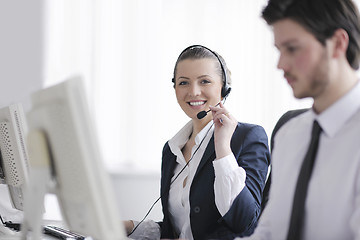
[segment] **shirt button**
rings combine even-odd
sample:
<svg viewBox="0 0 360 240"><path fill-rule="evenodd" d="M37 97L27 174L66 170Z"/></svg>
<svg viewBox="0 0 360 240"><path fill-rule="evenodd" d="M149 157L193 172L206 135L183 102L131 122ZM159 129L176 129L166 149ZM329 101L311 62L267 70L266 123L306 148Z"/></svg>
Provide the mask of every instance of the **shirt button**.
<svg viewBox="0 0 360 240"><path fill-rule="evenodd" d="M194 212L196 213L200 213L200 208L201 207L197 206L195 207L194 208Z"/></svg>

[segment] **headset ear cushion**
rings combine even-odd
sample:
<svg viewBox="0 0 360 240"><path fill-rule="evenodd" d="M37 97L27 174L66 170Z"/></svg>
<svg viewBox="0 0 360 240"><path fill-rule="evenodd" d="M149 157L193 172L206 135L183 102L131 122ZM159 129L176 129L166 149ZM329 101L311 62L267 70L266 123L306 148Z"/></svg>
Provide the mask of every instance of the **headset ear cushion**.
<svg viewBox="0 0 360 240"><path fill-rule="evenodd" d="M222 93L222 97L227 97L231 91L231 87L229 86L225 86L224 88L223 86Z"/></svg>

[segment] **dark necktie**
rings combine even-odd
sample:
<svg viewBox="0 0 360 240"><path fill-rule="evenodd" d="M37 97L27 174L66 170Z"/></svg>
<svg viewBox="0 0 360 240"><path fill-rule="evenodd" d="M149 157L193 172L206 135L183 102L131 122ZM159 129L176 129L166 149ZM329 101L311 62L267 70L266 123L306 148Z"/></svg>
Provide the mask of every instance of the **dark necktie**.
<svg viewBox="0 0 360 240"><path fill-rule="evenodd" d="M301 239L302 230L303 228L305 207L305 203L308 186L312 171L317 152L320 134L322 130L317 121L314 121L312 132L311 141L303 162L302 165L297 182L293 202L293 206L291 214L290 225L287 237L287 240L296 240Z"/></svg>

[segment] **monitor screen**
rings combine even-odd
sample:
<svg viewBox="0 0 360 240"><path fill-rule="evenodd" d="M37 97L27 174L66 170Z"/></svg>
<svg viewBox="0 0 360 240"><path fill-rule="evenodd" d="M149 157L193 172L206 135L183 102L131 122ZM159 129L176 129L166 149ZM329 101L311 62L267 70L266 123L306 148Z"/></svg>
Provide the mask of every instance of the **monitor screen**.
<svg viewBox="0 0 360 240"><path fill-rule="evenodd" d="M14 104L0 109L0 182L8 185L11 203L14 208L19 210L23 210L24 200L24 192L28 177L28 157L25 139L27 127L23 109L21 104Z"/></svg>
<svg viewBox="0 0 360 240"><path fill-rule="evenodd" d="M52 169L56 184L54 191L58 198L59 205L64 219L68 228L73 231L99 240L126 239L115 200L113 189L110 179L103 165L95 130L87 103L82 78L73 78L53 86L39 91L32 95L32 108L28 114L29 131L40 130L46 137Z"/></svg>

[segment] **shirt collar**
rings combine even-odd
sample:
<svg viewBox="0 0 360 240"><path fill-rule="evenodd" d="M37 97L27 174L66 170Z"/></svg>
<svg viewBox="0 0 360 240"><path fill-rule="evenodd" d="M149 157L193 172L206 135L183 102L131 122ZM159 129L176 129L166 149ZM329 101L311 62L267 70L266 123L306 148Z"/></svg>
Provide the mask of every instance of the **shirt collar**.
<svg viewBox="0 0 360 240"><path fill-rule="evenodd" d="M175 136L168 141L169 146L172 152L177 156L182 156L182 154L181 150L188 140L193 130L193 122L189 121ZM195 138L195 145L199 145L202 140L208 135L210 135L211 127L213 130L213 121L211 120L197 135ZM202 144L201 148L207 147L206 146L206 145Z"/></svg>
<svg viewBox="0 0 360 240"><path fill-rule="evenodd" d="M212 119L198 134L195 138L195 144L198 146L201 142L202 141L207 137L212 136L211 131L213 131L214 127ZM203 149L207 147L207 144L202 144L200 147Z"/></svg>
<svg viewBox="0 0 360 240"><path fill-rule="evenodd" d="M312 110L313 117L318 121L324 133L330 137L333 137L341 128L355 113L360 107L360 84L358 80L358 83L346 94L338 100L322 113L318 115Z"/></svg>

